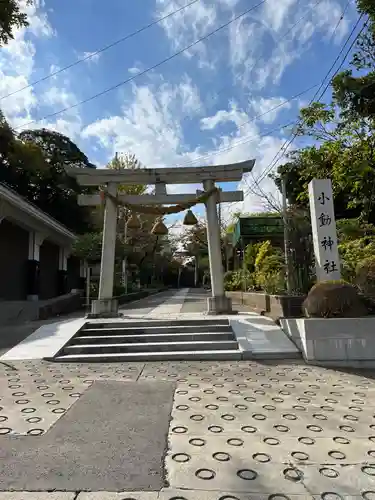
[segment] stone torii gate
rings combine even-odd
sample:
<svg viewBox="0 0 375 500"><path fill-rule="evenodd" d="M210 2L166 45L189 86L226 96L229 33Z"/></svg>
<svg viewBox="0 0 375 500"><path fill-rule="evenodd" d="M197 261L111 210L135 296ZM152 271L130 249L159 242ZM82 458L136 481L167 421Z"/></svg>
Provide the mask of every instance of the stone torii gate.
<svg viewBox="0 0 375 500"><path fill-rule="evenodd" d="M197 167L140 169L118 171L106 169L87 169L75 168L67 170L68 174L76 178L77 182L83 186L106 186L108 195L105 199L102 254L98 300L93 301L91 315L98 317L118 316L118 305L113 296L116 232L118 206L116 199L119 203L140 206L184 204L191 202L192 194L167 194L166 185L171 184L203 184L204 193L212 193L204 202L206 207L207 229L207 234L212 292L212 296L208 300L208 314L215 314L230 313L232 309L230 299L224 295L224 276L222 262L220 228L216 207L217 203L224 202L237 202L243 200L243 191L220 192L220 197L215 190L215 182L239 182L244 174L252 171L256 160L249 160L237 164ZM132 195L118 194L118 185L139 185L155 185L155 194ZM95 195L80 195L78 204L86 206L98 206L103 202L99 193ZM203 192L197 191L197 196L201 196Z"/></svg>

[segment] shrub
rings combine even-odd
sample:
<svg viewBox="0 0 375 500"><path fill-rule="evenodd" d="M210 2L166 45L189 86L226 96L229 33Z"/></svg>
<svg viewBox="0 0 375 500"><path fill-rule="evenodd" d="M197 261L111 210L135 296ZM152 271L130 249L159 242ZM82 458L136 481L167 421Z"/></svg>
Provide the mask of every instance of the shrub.
<svg viewBox="0 0 375 500"><path fill-rule="evenodd" d="M338 246L342 262L342 273L345 280L352 282L356 279L357 271L356 271L359 264L366 259L375 255L375 241L373 237L363 237L358 239L346 241Z"/></svg>
<svg viewBox="0 0 375 500"><path fill-rule="evenodd" d="M255 284L265 292L271 294L276 294L284 291L286 282L285 267L283 257L281 250L273 247L272 246L270 241L265 241L260 246L255 261Z"/></svg>
<svg viewBox="0 0 375 500"><path fill-rule="evenodd" d="M367 258L362 261L357 265L356 272L355 283L361 292L362 293L373 300L375 299L375 255Z"/></svg>
<svg viewBox="0 0 375 500"><path fill-rule="evenodd" d="M281 253L276 252L272 255L265 256L261 262L261 265L257 266L257 270L255 274L255 279L257 286L258 286L267 293L272 294L276 294L285 291L286 280L285 269Z"/></svg>
<svg viewBox="0 0 375 500"><path fill-rule="evenodd" d="M342 280L330 281L320 282L313 286L309 292L307 297L303 305L304 310L307 317L333 318L338 317L357 317L366 316L368 312L366 307L356 287Z"/></svg>
<svg viewBox="0 0 375 500"><path fill-rule="evenodd" d="M259 246L257 254L255 260L255 269L256 271L261 268L262 265L265 258L273 254L275 250L272 246L271 242L269 240L262 242Z"/></svg>
<svg viewBox="0 0 375 500"><path fill-rule="evenodd" d="M226 291L234 291L233 285L234 277L236 272L234 271L227 271L224 275L224 287Z"/></svg>
<svg viewBox="0 0 375 500"><path fill-rule="evenodd" d="M255 244L250 244L246 246L244 259L245 261L245 265L247 269L250 273L254 272L255 268L255 264L256 260L259 250L262 245L262 243L253 243Z"/></svg>
<svg viewBox="0 0 375 500"><path fill-rule="evenodd" d="M254 284L254 280L251 274L245 270L241 270L230 272L225 273L224 278L224 285L226 291L244 291L253 288Z"/></svg>

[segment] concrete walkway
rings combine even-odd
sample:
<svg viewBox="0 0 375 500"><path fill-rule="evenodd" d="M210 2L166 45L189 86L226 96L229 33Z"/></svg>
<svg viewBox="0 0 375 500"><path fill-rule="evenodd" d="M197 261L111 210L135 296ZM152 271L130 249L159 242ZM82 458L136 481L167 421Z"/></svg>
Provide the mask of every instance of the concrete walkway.
<svg viewBox="0 0 375 500"><path fill-rule="evenodd" d="M253 313L240 313L240 314L227 317L236 337L241 351L245 359L254 358L267 359L276 358L287 359L299 357L299 351L296 347L278 326L269 318ZM158 294L131 304L120 310L124 315L122 321L126 322L136 319L160 319L164 320L183 319L196 319L213 318L205 315L208 293L203 290L195 290L183 289ZM38 328L35 332L6 352L0 357L0 361L12 361L16 360L52 358L76 333L87 321L84 317L47 324ZM89 320L94 324L101 320Z"/></svg>
<svg viewBox="0 0 375 500"><path fill-rule="evenodd" d="M47 326L50 333L37 331L0 360L0 500L375 500L375 372L349 372L304 365L303 360L247 360L227 362L174 362L69 364L49 363L37 358L51 346L62 341L69 321ZM206 292L185 290L157 296L135 304L123 311L128 318L203 317ZM238 341L249 343L252 350L270 358L276 337L280 348L280 331L272 321L257 314L241 314L228 318L236 323ZM22 354L30 359L15 359Z"/></svg>
<svg viewBox="0 0 375 500"><path fill-rule="evenodd" d="M299 361L293 363L244 361L235 362L159 363L60 365L33 360L13 362L9 367L0 365L0 500L309 500L373 500L375 491L374 436L375 390L374 373L356 374L308 366Z"/></svg>

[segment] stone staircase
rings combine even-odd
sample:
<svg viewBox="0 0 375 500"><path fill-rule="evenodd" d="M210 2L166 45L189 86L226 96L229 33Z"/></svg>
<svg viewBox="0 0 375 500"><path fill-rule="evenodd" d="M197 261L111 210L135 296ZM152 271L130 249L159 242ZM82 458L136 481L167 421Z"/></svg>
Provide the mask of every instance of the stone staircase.
<svg viewBox="0 0 375 500"><path fill-rule="evenodd" d="M106 322L87 322L54 357L52 361L63 362L86 362L179 360L234 360L241 359L241 355L236 338L227 319L171 320L141 320Z"/></svg>

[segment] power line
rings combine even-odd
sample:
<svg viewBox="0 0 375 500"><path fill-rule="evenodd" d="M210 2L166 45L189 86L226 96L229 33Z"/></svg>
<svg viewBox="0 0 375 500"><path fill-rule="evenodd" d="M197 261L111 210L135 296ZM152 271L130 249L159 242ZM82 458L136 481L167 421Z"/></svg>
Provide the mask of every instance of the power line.
<svg viewBox="0 0 375 500"><path fill-rule="evenodd" d="M190 161L175 165L173 166L187 166L195 163L200 160L209 158L230 150L247 142L251 142L256 137L252 136L249 141L240 141L229 147L220 149L213 153L200 156ZM318 86L320 84L315 84L296 95L264 113L253 118L245 122L237 127L240 128L247 124L280 107ZM344 17L350 3L350 0L348 1L342 12L330 37L332 39ZM310 13L310 11L306 13L285 32L284 37L300 22ZM335 65L342 52L346 45L345 43L344 46L333 64L333 67ZM284 125L276 130L280 130L294 124L289 122L288 124ZM317 94L323 85L321 84L315 95L310 102L310 105L315 99ZM317 6L323 0L319 0L314 4L313 8ZM352 32L348 38L350 39ZM331 71L332 67L331 67L328 73ZM255 64L254 64L252 69L254 69ZM352 31L355 30L355 26ZM275 160L273 159L271 163Z"/></svg>
<svg viewBox="0 0 375 500"><path fill-rule="evenodd" d="M82 105L110 92L144 75L168 62L205 40L214 35L231 24L257 8L266 2L266 0L261 0L260 2L236 16L229 21L221 25L217 28L209 33L201 37L187 46L143 71L138 73L137 74L92 96L60 110L46 115L44 117L36 119L14 128L16 129L23 128L38 122L58 115Z"/></svg>
<svg viewBox="0 0 375 500"><path fill-rule="evenodd" d="M337 22L335 27L331 35L331 39L333 38L340 25L343 20L346 13L350 5L352 0L348 0L346 4L338 21Z"/></svg>
<svg viewBox="0 0 375 500"><path fill-rule="evenodd" d="M193 164L197 162L217 155L223 152L226 152L239 146L243 144L267 135L271 132L277 130L282 130L295 122L288 122L288 123L278 127L262 135L250 136L245 136L240 140L228 147L218 149L213 153L208 154L199 156L192 160L179 164L170 165L171 167L175 167L188 166ZM315 84L316 85L311 86L295 95L279 104L260 114L259 114L237 126L237 130L248 124L255 121L260 118L292 101L297 98L313 89L319 85Z"/></svg>
<svg viewBox="0 0 375 500"><path fill-rule="evenodd" d="M271 162L259 175L256 180L252 172L253 182L251 186L245 177L244 179L246 184L247 184L248 188L245 193L245 198L257 185L260 189L260 183L268 174L273 168L279 159L278 155L282 152L284 156L286 150L294 140L298 133L294 132L291 139L284 142L284 143L274 157ZM332 65L323 79L321 84L309 104L310 106L316 99L316 97L323 85L329 74L339 59L349 41L363 17L363 13L357 21ZM367 20L351 43L344 56L338 68L328 82L323 91L320 95L318 101L322 98L331 83L333 78L338 74L350 52L354 45L365 28L368 22ZM348 1L331 35L331 39L333 37L344 17L344 15L350 4L350 0ZM295 127L301 120L300 118L295 124ZM234 212L232 210L229 215L229 216Z"/></svg>
<svg viewBox="0 0 375 500"><path fill-rule="evenodd" d="M91 53L84 57L79 59L74 62L55 71L41 78L36 80L25 86L19 89L0 97L0 101L38 84L49 79L98 55L131 38L145 31L182 11L187 8L201 0L194 0L189 3L158 19L144 26L106 46L96 51Z"/></svg>
<svg viewBox="0 0 375 500"><path fill-rule="evenodd" d="M281 158L297 136L299 131L295 131L290 139L286 140L274 157L268 167L265 168L258 177L256 182L258 183L262 181L275 165ZM345 48L353 34L354 33L363 17L363 13L359 18L348 36L342 48L324 77L321 84L308 105L309 106L315 101L327 78L341 56ZM355 43L367 24L365 23L350 45L345 54L345 55L338 68L328 82L318 99L320 100L330 85L332 80L340 70ZM300 119L295 124L296 126L306 121ZM283 154L279 157L280 152Z"/></svg>
<svg viewBox="0 0 375 500"><path fill-rule="evenodd" d="M228 147L219 149L214 153L210 153L204 156L196 158L190 162L174 165L176 167L187 166L196 161L209 158L216 156L221 153L229 151L241 145L257 140L270 134L274 132L279 131L288 127L295 122L290 122L280 126L278 126L264 133L259 135L259 134L248 137L245 136L244 140L238 141L234 144Z"/></svg>
<svg viewBox="0 0 375 500"><path fill-rule="evenodd" d="M317 0L317 2L308 9L308 11L295 22L293 24L289 29L279 37L277 37L277 42L281 44L283 40L299 23L303 21L312 10L314 8L324 0ZM233 87L233 82L232 84L228 84L221 87L215 91L216 97L230 87ZM257 64L262 58L260 55L255 61L250 71L251 74ZM198 106L192 110L195 113L207 105L203 103ZM191 117L191 115L186 115L180 120L180 124ZM240 128L253 120L249 120L242 124L237 128ZM212 101L215 98L211 98ZM275 109L277 108L272 108Z"/></svg>

